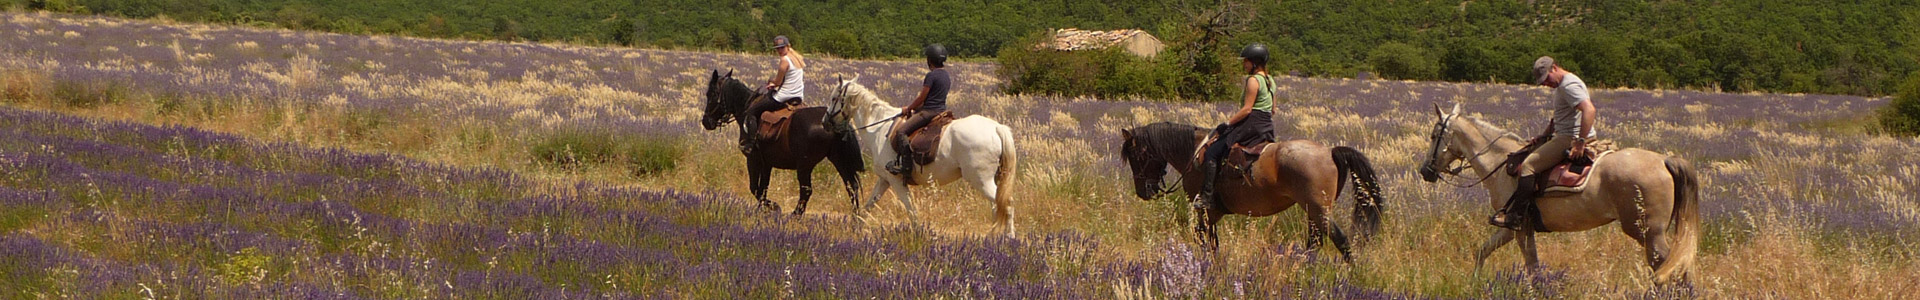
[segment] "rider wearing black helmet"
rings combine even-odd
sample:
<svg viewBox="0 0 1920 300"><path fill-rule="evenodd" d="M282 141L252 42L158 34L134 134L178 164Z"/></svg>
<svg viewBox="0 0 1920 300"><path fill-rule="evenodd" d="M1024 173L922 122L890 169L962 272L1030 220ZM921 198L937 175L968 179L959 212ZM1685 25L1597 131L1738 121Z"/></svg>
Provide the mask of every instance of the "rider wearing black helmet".
<svg viewBox="0 0 1920 300"><path fill-rule="evenodd" d="M910 174L913 167L911 153L906 147L909 134L927 125L933 118L946 110L947 96L952 83L948 71L944 69L947 56L946 48L938 44L931 44L922 49L930 70L924 77L921 91L911 104L904 108L900 115L907 117L894 128L890 141L898 157L894 162L888 165L888 172L895 174Z"/></svg>
<svg viewBox="0 0 1920 300"><path fill-rule="evenodd" d="M1203 184L1202 199L1210 206L1218 201L1214 190L1220 167L1220 162L1232 144L1249 145L1273 141L1274 135L1272 121L1273 97L1273 79L1267 72L1269 51L1264 45L1256 43L1246 47L1241 51L1242 65L1247 75L1243 82L1242 105L1229 118L1227 122L1218 126L1213 133L1218 137L1206 150L1201 171L1207 176Z"/></svg>

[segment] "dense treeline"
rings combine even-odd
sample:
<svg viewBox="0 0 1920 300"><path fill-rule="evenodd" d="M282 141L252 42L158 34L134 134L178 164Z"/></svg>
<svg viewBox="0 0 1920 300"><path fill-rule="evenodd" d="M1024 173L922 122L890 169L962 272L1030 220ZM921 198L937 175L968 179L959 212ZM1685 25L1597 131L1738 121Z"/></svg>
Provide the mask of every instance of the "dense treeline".
<svg viewBox="0 0 1920 300"><path fill-rule="evenodd" d="M1363 70L1402 79L1519 82L1533 56L1554 55L1594 85L1613 87L1717 88L1729 91L1807 92L1882 95L1893 92L1899 80L1920 66L1920 5L1910 0L1816 1L1762 0L1722 1L1563 1L1479 0L1471 1L1246 1L1253 20L1224 44L1263 42L1276 46L1276 71L1296 70L1319 76L1350 76ZM993 56L1011 42L1048 28L1143 28L1157 35L1175 34L1189 18L1174 8L1182 3L1224 0L1153 1L992 0L974 1L778 0L758 1L648 0L377 0L355 1L281 0L0 0L0 5L142 18L162 16L182 21L250 24L353 33L377 33L440 37L600 43L660 47L762 51L774 34L791 34L804 50L847 57L914 56L920 44L939 41L963 56Z"/></svg>

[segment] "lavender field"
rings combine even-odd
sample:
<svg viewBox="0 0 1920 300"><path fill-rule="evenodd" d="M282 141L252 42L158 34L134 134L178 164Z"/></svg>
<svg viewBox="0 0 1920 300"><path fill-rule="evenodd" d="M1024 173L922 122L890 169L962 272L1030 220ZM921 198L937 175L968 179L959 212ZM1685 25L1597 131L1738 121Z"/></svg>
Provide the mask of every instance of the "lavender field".
<svg viewBox="0 0 1920 300"><path fill-rule="evenodd" d="M1180 220L1183 204L1134 199L1117 153L1119 129L1160 121L1212 124L1225 115L1226 105L1003 95L988 64L958 64L954 110L993 118L1013 128L1024 158L1014 190L1020 239L987 238L991 208L961 188L935 187L914 192L922 224L908 224L906 210L886 199L874 220L854 221L844 194L819 193L804 218L755 212L743 199L747 185L732 131L699 131L700 90L710 69L737 70L749 82L763 79L771 59L757 55L356 36L27 13L2 13L0 17L0 70L0 135L0 269L7 298L55 297L386 298L523 298L527 297L810 298L1201 298L1282 297L1313 298L1656 297L1672 291L1652 288L1635 244L1612 228L1541 236L1542 275L1516 275L1519 258L1511 248L1497 252L1487 269L1474 272L1470 253L1493 230L1480 222L1492 209L1484 191L1421 182L1412 172L1425 151L1433 104L1463 103L1464 110L1520 133L1538 131L1545 116L1544 89L1523 86L1286 78L1276 119L1281 137L1357 146L1381 169L1388 214L1382 235L1360 248L1352 266L1301 249L1304 228L1298 211L1263 219L1227 218L1219 254L1196 253ZM1919 141L1868 135L1861 125L1884 100L1846 96L1735 94L1683 91L1602 90L1596 93L1604 138L1691 159L1703 172L1706 227L1690 294L1710 298L1901 298L1920 288L1920 224ZM675 168L639 174L618 163L559 168L534 158L538 144L580 131L623 142L673 146ZM836 76L859 78L891 101L904 104L924 69L916 63L822 59L812 62L810 96L820 98ZM796 191L792 179L777 172L770 196L790 207ZM830 180L815 190L840 191Z"/></svg>

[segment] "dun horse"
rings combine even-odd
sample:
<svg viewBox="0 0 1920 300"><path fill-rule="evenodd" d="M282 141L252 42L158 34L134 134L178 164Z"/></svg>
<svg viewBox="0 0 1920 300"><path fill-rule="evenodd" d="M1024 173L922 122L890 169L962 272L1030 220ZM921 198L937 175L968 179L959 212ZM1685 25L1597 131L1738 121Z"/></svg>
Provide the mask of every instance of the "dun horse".
<svg viewBox="0 0 1920 300"><path fill-rule="evenodd" d="M844 182L851 201L857 204L859 183L858 172L865 171L858 143L847 124L828 124L827 108L819 107L797 109L787 122L791 123L781 139L760 141L757 152L745 153L751 191L762 206L775 211L780 210L779 205L766 198L772 168L794 170L800 187L798 201L792 214L799 215L804 213L812 191L812 170L824 159L830 160ZM752 101L772 101L732 76L731 70L723 76L715 70L706 88L705 111L702 122L704 129L712 130L731 122L757 116L747 116L747 109ZM739 127L740 138L751 138L756 132L742 123Z"/></svg>
<svg viewBox="0 0 1920 300"><path fill-rule="evenodd" d="M1004 227L1009 236L1016 234L1012 222L1013 210L1009 189L1013 182L1017 158L1015 145L1010 128L983 116L975 115L954 120L942 131L933 162L915 169L915 173L896 175L886 172L873 172L879 180L871 193L871 199L857 210L859 216L866 216L882 195L891 191L908 211L913 223L919 222L910 199L907 176L916 177L912 182L943 184L964 178L978 192L993 204L995 221ZM876 165L894 160L897 156L886 137L892 130L891 124L885 124L888 118L896 115L902 110L880 99L865 87L857 83L857 78L839 83L829 105L836 111L844 111L843 117L849 118L856 124L872 124L858 130L863 149Z"/></svg>
<svg viewBox="0 0 1920 300"><path fill-rule="evenodd" d="M1351 261L1351 252L1346 235L1326 217L1343 188L1352 179L1356 193L1352 221L1357 228L1356 237L1362 240L1378 231L1384 200L1380 194L1374 171L1366 157L1356 149L1342 146L1330 148L1311 141L1295 140L1266 144L1262 155L1243 171L1225 165L1216 187L1220 203L1195 205L1196 215L1205 217L1195 227L1210 248L1218 249L1217 233L1213 227L1226 214L1238 214L1257 217L1278 214L1299 203L1305 210L1310 232L1306 247L1317 250L1323 238L1330 238L1346 260ZM1197 154L1209 130L1195 126L1163 122L1122 131L1122 157L1132 169L1135 194L1142 199L1151 199L1168 191L1161 188L1167 167L1171 166L1181 174L1183 188L1188 195L1198 195L1203 183L1189 178L1206 178L1196 166L1201 162Z"/></svg>
<svg viewBox="0 0 1920 300"><path fill-rule="evenodd" d="M1657 283L1667 283L1683 279L1694 258L1700 229L1698 212L1699 190L1691 165L1686 160L1636 148L1628 148L1597 158L1580 192L1550 192L1536 201L1540 216L1536 217L1544 228L1525 226L1519 231L1497 228L1476 254L1476 264L1483 264L1493 251L1518 238L1528 268L1538 267L1538 259L1533 237L1536 232L1571 232L1588 230L1618 221L1626 234L1640 243ZM1430 137L1431 145L1427 161L1419 170L1425 181L1439 181L1441 173L1458 175L1463 169L1470 168L1478 175L1470 175L1469 179L1483 180L1462 187L1483 183L1492 195L1493 208L1503 207L1515 187L1515 178L1501 169L1508 154L1522 148L1521 138L1473 117L1461 117L1457 103L1449 114L1434 106L1438 119ZM1462 160L1469 164L1465 167L1447 169Z"/></svg>

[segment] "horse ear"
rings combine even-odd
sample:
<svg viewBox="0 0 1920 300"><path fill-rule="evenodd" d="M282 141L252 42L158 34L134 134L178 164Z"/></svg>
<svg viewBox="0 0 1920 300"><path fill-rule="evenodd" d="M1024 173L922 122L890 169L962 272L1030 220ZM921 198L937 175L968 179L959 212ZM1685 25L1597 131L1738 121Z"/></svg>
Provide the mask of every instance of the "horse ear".
<svg viewBox="0 0 1920 300"><path fill-rule="evenodd" d="M726 73L725 77L729 77L730 78L734 72L734 70L730 69L729 72Z"/></svg>
<svg viewBox="0 0 1920 300"><path fill-rule="evenodd" d="M1446 114L1442 109L1438 103L1433 103L1433 109L1436 114L1436 116L1445 116Z"/></svg>
<svg viewBox="0 0 1920 300"><path fill-rule="evenodd" d="M1460 103L1456 102L1453 107L1452 109L1452 113L1450 114L1457 115L1461 112L1460 111L1461 106Z"/></svg>

